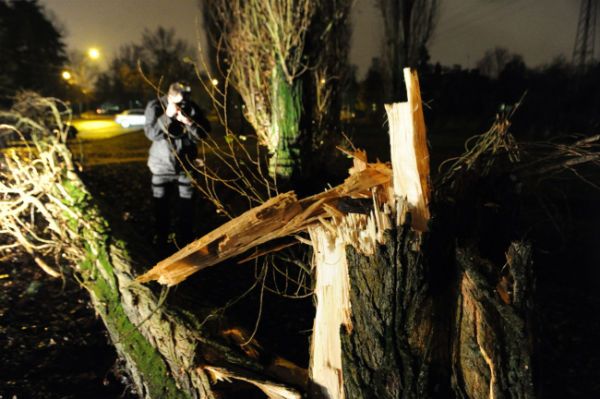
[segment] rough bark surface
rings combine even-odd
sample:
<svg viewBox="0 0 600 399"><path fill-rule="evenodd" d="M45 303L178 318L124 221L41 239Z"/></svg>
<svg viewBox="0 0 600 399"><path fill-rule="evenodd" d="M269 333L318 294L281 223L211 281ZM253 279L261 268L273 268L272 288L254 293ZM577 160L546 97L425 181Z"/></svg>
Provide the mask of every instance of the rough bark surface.
<svg viewBox="0 0 600 399"><path fill-rule="evenodd" d="M531 246L521 243L511 243L507 253L507 261L505 265L495 265L479 256L476 250L472 247L456 249L456 258L460 272L453 359L453 385L458 397L479 398L535 398L532 365L532 332L530 320L532 307L533 280L531 262Z"/></svg>
<svg viewBox="0 0 600 399"><path fill-rule="evenodd" d="M429 383L432 360L432 346L434 330L433 321L434 308L429 288L427 264L420 252L423 236L406 226L386 232L386 244L378 246L374 256L363 256L348 246L348 263L351 286L350 295L353 331L342 333L344 376L346 396L350 398L425 398L433 396Z"/></svg>

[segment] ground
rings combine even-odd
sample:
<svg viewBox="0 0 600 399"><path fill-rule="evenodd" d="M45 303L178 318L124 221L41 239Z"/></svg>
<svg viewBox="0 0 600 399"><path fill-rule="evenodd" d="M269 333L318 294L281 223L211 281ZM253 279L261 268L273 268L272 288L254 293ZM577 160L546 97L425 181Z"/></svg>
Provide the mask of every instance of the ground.
<svg viewBox="0 0 600 399"><path fill-rule="evenodd" d="M2 348L2 361L0 365L0 398L100 398L121 397L126 391L127 379L119 372L115 362L115 352L104 332L102 323L94 314L85 291L68 276L64 280L51 278L31 263L27 257L0 264L0 344Z"/></svg>

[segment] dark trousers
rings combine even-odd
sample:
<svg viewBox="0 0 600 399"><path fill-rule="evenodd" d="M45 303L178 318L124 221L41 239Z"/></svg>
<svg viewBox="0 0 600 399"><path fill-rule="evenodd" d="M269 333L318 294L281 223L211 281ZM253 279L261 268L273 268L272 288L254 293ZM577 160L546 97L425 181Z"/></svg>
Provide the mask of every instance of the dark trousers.
<svg viewBox="0 0 600 399"><path fill-rule="evenodd" d="M184 246L193 239L193 227L194 211L192 202L193 190L189 177L184 174L176 175L152 175L152 186L156 243L159 247L159 250L167 245L168 237L171 225L171 214L176 212L175 244L180 248ZM177 185L178 197L176 203L169 200L168 188ZM173 208L175 212L171 212Z"/></svg>

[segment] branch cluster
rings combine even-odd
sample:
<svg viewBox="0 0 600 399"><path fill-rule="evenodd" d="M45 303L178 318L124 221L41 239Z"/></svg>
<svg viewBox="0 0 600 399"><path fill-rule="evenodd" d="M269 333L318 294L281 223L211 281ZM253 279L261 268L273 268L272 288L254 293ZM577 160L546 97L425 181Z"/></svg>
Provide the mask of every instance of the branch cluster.
<svg viewBox="0 0 600 399"><path fill-rule="evenodd" d="M19 97L12 112L4 113L0 116L6 123L0 124L0 136L19 136L21 145L4 150L0 164L0 255L11 256L16 250L22 250L31 255L37 264L46 272L57 278L60 274L56 267L67 261L71 262L81 258L83 254L80 232L82 210L74 206L81 199L73 196L67 186L74 175L74 168L71 155L65 144L68 126L62 119L70 119L70 111L59 100L43 98L31 93L25 93ZM49 266L49 259L54 266Z"/></svg>
<svg viewBox="0 0 600 399"><path fill-rule="evenodd" d="M255 129L262 144L273 150L277 147L278 137L271 132L273 111L277 104L279 94L274 83L279 79L283 79L290 87L296 78L306 69L303 60L304 39L316 4L309 0L273 0L269 1L255 0L209 0L207 5L221 31L217 49L226 54L225 65L219 65L225 71L232 84L240 94L245 104L245 116Z"/></svg>

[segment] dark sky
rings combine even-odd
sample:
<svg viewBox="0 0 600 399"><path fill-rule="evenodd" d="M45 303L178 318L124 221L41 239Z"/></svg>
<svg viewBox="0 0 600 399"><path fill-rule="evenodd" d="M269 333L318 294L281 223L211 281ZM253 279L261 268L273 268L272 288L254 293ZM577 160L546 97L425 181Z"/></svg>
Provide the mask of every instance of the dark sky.
<svg viewBox="0 0 600 399"><path fill-rule="evenodd" d="M438 61L445 65L459 64L471 67L481 58L487 49L502 46L522 55L529 66L536 66L550 61L559 55L563 55L570 59L574 42L579 6L579 0L441 0L441 11L434 39L430 47L432 61ZM69 47L83 50L91 46L97 46L108 59L121 44L139 40L144 27L154 28L159 25L175 28L179 36L192 42L197 42L197 30L202 28L196 0L40 0L65 27L67 32L66 41ZM352 44L351 61L358 65L360 77L364 75L373 57L378 56L381 46L382 24L373 0L356 0L353 14L354 32Z"/></svg>

